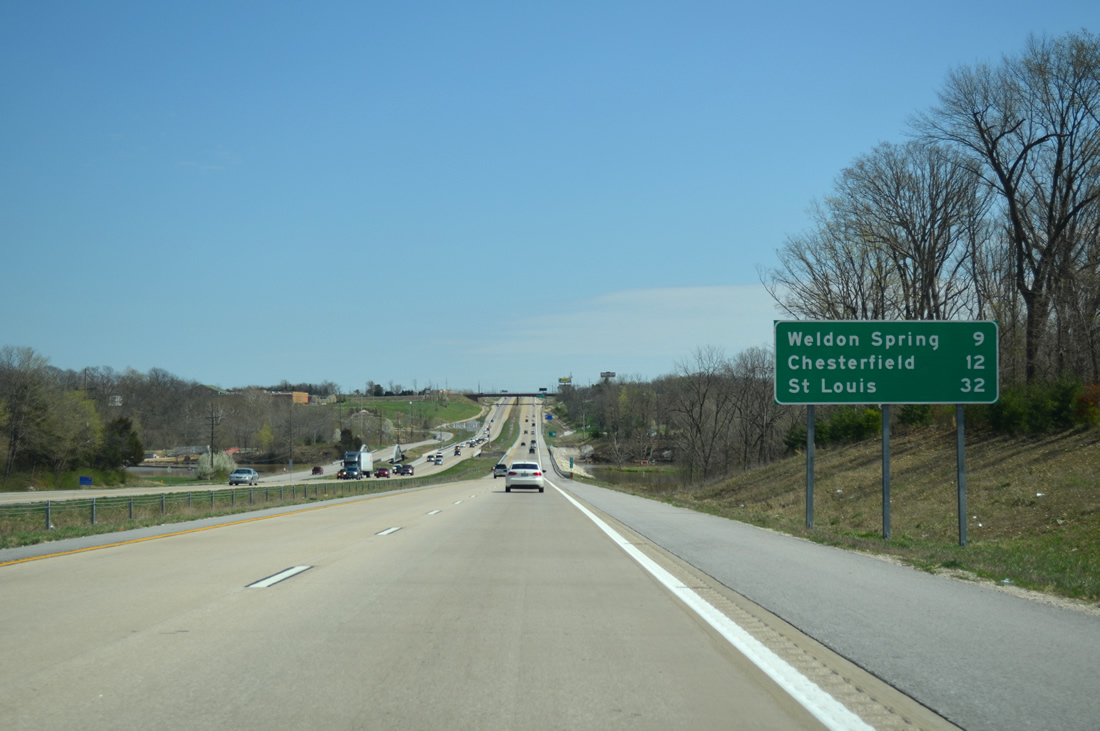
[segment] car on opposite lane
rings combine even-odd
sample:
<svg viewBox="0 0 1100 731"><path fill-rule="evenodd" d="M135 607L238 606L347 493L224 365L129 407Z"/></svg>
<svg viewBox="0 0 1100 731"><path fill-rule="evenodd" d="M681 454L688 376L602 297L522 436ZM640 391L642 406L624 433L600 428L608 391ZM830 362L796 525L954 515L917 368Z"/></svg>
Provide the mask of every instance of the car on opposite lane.
<svg viewBox="0 0 1100 731"><path fill-rule="evenodd" d="M380 478L384 477L389 478L390 476L390 470L385 467L379 467L375 469L375 477Z"/></svg>
<svg viewBox="0 0 1100 731"><path fill-rule="evenodd" d="M537 489L540 493L544 491L544 481L542 467L536 462L514 462L509 466L506 478L505 491L510 493L513 488L526 488Z"/></svg>
<svg viewBox="0 0 1100 731"><path fill-rule="evenodd" d="M259 475L255 470L248 468L238 468L229 475L228 484L231 486L243 484L254 485L258 484Z"/></svg>

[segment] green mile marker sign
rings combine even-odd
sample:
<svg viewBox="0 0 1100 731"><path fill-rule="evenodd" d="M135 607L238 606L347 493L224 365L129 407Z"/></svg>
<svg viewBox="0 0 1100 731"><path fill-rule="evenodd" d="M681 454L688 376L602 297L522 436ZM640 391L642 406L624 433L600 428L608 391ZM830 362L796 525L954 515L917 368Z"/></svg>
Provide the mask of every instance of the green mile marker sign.
<svg viewBox="0 0 1100 731"><path fill-rule="evenodd" d="M999 396L998 324L994 321L775 321L775 403L790 405L849 404L944 404L995 403Z"/></svg>

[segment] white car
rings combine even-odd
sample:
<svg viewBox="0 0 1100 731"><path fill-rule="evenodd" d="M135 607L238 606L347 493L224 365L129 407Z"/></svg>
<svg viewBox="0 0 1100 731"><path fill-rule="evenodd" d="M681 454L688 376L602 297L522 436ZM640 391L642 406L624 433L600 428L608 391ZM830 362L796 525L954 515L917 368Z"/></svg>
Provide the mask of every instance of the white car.
<svg viewBox="0 0 1100 731"><path fill-rule="evenodd" d="M540 493L544 491L544 480L542 468L537 462L513 462L509 467L505 479L505 492L511 492L512 488L537 488Z"/></svg>
<svg viewBox="0 0 1100 731"><path fill-rule="evenodd" d="M254 485L258 484L259 475L255 470L248 468L239 468L229 475L229 485L231 486L243 484Z"/></svg>

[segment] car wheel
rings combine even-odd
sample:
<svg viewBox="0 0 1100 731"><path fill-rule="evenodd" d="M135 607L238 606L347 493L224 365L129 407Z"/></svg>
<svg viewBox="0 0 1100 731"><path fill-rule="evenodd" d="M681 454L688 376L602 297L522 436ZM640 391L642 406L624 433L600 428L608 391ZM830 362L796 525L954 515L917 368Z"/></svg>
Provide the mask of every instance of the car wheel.
<svg viewBox="0 0 1100 731"><path fill-rule="evenodd" d="M510 487L506 487L505 491L508 493L510 493L511 489Z"/></svg>
<svg viewBox="0 0 1100 731"><path fill-rule="evenodd" d="M544 488L541 488L540 486L539 491L541 493L545 492L544 491Z"/></svg>

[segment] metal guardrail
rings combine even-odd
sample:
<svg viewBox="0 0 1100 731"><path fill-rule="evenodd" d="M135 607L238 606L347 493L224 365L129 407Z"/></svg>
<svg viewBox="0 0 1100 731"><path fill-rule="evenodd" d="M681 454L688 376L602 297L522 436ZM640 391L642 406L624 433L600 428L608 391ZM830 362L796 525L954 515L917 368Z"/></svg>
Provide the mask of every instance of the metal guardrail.
<svg viewBox="0 0 1100 731"><path fill-rule="evenodd" d="M53 530L66 527L90 527L108 525L124 527L133 521L171 516L200 518L220 514L243 512L251 508L276 507L364 494L423 487L453 481L455 477L432 476L396 479L392 482L372 479L364 481L329 481L295 485L240 487L203 490L41 501L0 506L0 535Z"/></svg>
<svg viewBox="0 0 1100 731"><path fill-rule="evenodd" d="M556 449L552 446L548 445L548 450L550 453L551 457L550 461L556 474L563 479L571 479L572 477L571 473L565 473L557 463L556 455L554 453Z"/></svg>
<svg viewBox="0 0 1100 731"><path fill-rule="evenodd" d="M0 535L77 526L92 526L108 524L124 524L131 521L172 515L207 514L226 510L231 512L247 506L289 504L314 499L331 498L366 493L366 485L339 482L298 485L215 489L198 491L155 493L127 496L113 496L44 501L0 506Z"/></svg>

